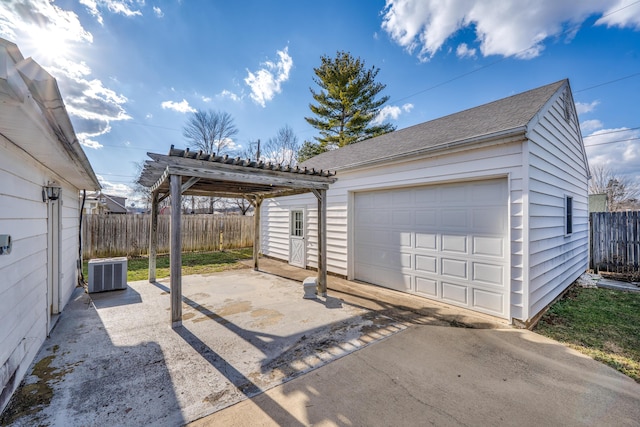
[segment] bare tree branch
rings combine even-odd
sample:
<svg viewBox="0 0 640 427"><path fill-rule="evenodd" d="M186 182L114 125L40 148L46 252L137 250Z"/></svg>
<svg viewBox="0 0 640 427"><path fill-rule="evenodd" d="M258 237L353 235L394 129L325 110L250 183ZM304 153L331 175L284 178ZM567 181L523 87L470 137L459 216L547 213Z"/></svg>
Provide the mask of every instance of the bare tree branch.
<svg viewBox="0 0 640 427"><path fill-rule="evenodd" d="M220 155L225 154L230 154L234 147L234 143L233 138L238 132L231 115L225 112L211 110L207 111L198 110L190 115L186 124L183 128L183 135L189 142L191 147L199 149L208 154Z"/></svg>

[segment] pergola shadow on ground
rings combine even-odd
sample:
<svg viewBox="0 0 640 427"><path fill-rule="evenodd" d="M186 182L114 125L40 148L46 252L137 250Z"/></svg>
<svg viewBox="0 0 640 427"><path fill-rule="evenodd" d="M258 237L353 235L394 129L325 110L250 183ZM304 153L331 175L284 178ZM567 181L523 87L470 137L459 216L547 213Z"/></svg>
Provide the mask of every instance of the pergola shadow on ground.
<svg viewBox="0 0 640 427"><path fill-rule="evenodd" d="M334 172L287 166L259 161L206 154L201 151L195 152L177 149L172 144L168 155L153 153L147 153L152 160L146 161L138 183L151 189L152 198L149 252L149 282L156 281L157 230L159 207L160 202L171 195L170 242L170 259L171 323L173 327L180 326L182 322L182 306L181 210L182 195L205 196L246 199L253 205L255 226L253 252L254 270L258 270L260 246L260 210L263 199L313 192L318 201L318 252L317 295L326 296L327 288L326 235L327 202L326 191L337 179Z"/></svg>

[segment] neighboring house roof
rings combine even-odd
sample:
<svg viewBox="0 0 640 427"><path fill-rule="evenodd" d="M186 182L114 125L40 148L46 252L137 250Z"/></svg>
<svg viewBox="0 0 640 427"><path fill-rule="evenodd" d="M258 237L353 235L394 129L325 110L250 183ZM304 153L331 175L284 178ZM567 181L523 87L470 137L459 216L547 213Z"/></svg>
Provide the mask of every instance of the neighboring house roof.
<svg viewBox="0 0 640 427"><path fill-rule="evenodd" d="M126 197L112 196L103 193L104 198L105 196L107 206L107 210L112 213L128 213L125 205L126 201Z"/></svg>
<svg viewBox="0 0 640 427"><path fill-rule="evenodd" d="M59 175L74 186L81 189L100 189L100 184L77 138L70 120L55 79L31 58L24 59L17 46L13 43L0 38L0 127L3 137L22 149L39 162Z"/></svg>
<svg viewBox="0 0 640 427"><path fill-rule="evenodd" d="M414 156L431 151L461 145L477 143L496 137L513 135L517 133L524 134L529 123L559 89L568 84L567 79L440 118L353 144L321 154L300 164L304 167L328 170L337 170L353 168L404 157Z"/></svg>

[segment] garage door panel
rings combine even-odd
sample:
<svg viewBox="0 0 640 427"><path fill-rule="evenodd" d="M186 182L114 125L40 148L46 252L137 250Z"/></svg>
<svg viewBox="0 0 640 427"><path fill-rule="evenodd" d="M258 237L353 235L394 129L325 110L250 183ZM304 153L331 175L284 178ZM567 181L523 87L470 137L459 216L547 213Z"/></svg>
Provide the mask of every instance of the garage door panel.
<svg viewBox="0 0 640 427"><path fill-rule="evenodd" d="M473 241L472 255L478 255L492 257L497 257L504 258L504 238L499 237L474 236Z"/></svg>
<svg viewBox="0 0 640 427"><path fill-rule="evenodd" d="M442 299L454 302L465 305L468 305L468 300L467 296L468 294L468 290L467 286L446 282L442 282Z"/></svg>
<svg viewBox="0 0 640 427"><path fill-rule="evenodd" d="M414 190L415 200L416 205L420 206L421 205L432 205L438 201L438 196L439 192L438 188L434 186L435 187L427 187L419 188Z"/></svg>
<svg viewBox="0 0 640 427"><path fill-rule="evenodd" d="M366 268L359 272L358 279L369 283L378 284L382 281L389 284L386 287L404 292L411 291L411 275L407 274L402 274L397 271L376 266L369 266Z"/></svg>
<svg viewBox="0 0 640 427"><path fill-rule="evenodd" d="M472 187L471 200L476 204L494 205L502 203L504 200L504 185L502 181L498 180L484 182L474 183Z"/></svg>
<svg viewBox="0 0 640 427"><path fill-rule="evenodd" d="M415 212L415 222L418 226L435 228L438 224L437 217L437 211L434 209L430 210L420 210Z"/></svg>
<svg viewBox="0 0 640 427"><path fill-rule="evenodd" d="M393 269L399 267L403 269L411 269L411 254L403 253L379 248L375 248L372 252L372 259L368 260L370 264L376 265Z"/></svg>
<svg viewBox="0 0 640 427"><path fill-rule="evenodd" d="M414 202L414 190L410 189L408 190L400 190L393 192L392 197L392 201L395 206L399 206L404 205L412 206Z"/></svg>
<svg viewBox="0 0 640 427"><path fill-rule="evenodd" d="M355 194L355 278L394 289L401 290L507 318L509 297L508 280L508 190L506 178L493 180L437 185Z"/></svg>
<svg viewBox="0 0 640 427"><path fill-rule="evenodd" d="M468 193L468 186L455 184L447 187L446 190L441 190L441 195L440 200L442 203L455 204L466 205L468 198L467 191Z"/></svg>
<svg viewBox="0 0 640 427"><path fill-rule="evenodd" d="M390 242L393 237L392 230L375 228L367 227L363 227L359 229L360 241L364 244L370 244L372 245L379 244L379 242Z"/></svg>
<svg viewBox="0 0 640 427"><path fill-rule="evenodd" d="M420 272L433 273L437 273L437 257L434 256L416 255L415 269Z"/></svg>
<svg viewBox="0 0 640 427"><path fill-rule="evenodd" d="M441 218L440 225L444 227L450 227L458 230L462 229L466 229L468 226L468 209L441 209Z"/></svg>
<svg viewBox="0 0 640 427"><path fill-rule="evenodd" d="M472 211L471 226L475 232L488 233L498 233L504 229L504 225L500 207L487 207L485 208L477 208Z"/></svg>
<svg viewBox="0 0 640 427"><path fill-rule="evenodd" d="M445 252L451 252L463 254L467 254L467 236L443 234L441 238L442 240L441 249Z"/></svg>
<svg viewBox="0 0 640 427"><path fill-rule="evenodd" d="M426 278L420 277L416 277L416 292L417 292L433 297L438 297L438 291L437 280L433 279Z"/></svg>
<svg viewBox="0 0 640 427"><path fill-rule="evenodd" d="M392 242L398 242L399 246L402 247L406 248L410 248L413 246L412 243L412 233L404 231L392 231Z"/></svg>
<svg viewBox="0 0 640 427"><path fill-rule="evenodd" d="M394 211L392 214L392 219L394 227L411 226L413 223L413 212L408 210L404 210L402 211Z"/></svg>
<svg viewBox="0 0 640 427"><path fill-rule="evenodd" d="M497 314L503 313L504 309L504 298L503 294L499 293L491 292L485 290L479 289L473 289L473 307L491 311Z"/></svg>
<svg viewBox="0 0 640 427"><path fill-rule="evenodd" d="M441 258L441 273L443 276L447 276L464 279L467 279L467 261L447 258Z"/></svg>
<svg viewBox="0 0 640 427"><path fill-rule="evenodd" d="M472 280L475 282L482 282L486 284L500 286L504 286L503 280L504 274L504 270L503 266L499 265L494 265L477 262L474 261L472 269Z"/></svg>
<svg viewBox="0 0 640 427"><path fill-rule="evenodd" d="M416 245L415 244L416 249L435 250L437 249L437 235L429 233L418 233L418 231L415 235Z"/></svg>

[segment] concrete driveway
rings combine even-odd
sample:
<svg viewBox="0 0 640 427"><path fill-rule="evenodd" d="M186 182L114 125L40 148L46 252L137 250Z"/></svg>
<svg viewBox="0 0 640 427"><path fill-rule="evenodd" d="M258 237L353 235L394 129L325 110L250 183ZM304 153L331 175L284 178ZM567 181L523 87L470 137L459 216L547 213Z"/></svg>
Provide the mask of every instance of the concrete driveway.
<svg viewBox="0 0 640 427"><path fill-rule="evenodd" d="M318 301L302 300L301 280L312 273L270 260L262 260L261 269L272 274L243 270L207 276L184 277L184 327L174 330L169 327L169 300L166 283L133 282L127 291L92 295L94 305L80 292L41 351L22 390L26 405L9 407L23 412L11 421L16 425L180 425L191 422L198 426L239 425L341 425L366 426L389 425L640 425L640 385L602 364L529 331L513 329L495 319L385 289L329 277L330 298ZM29 395L42 398L29 402Z"/></svg>

